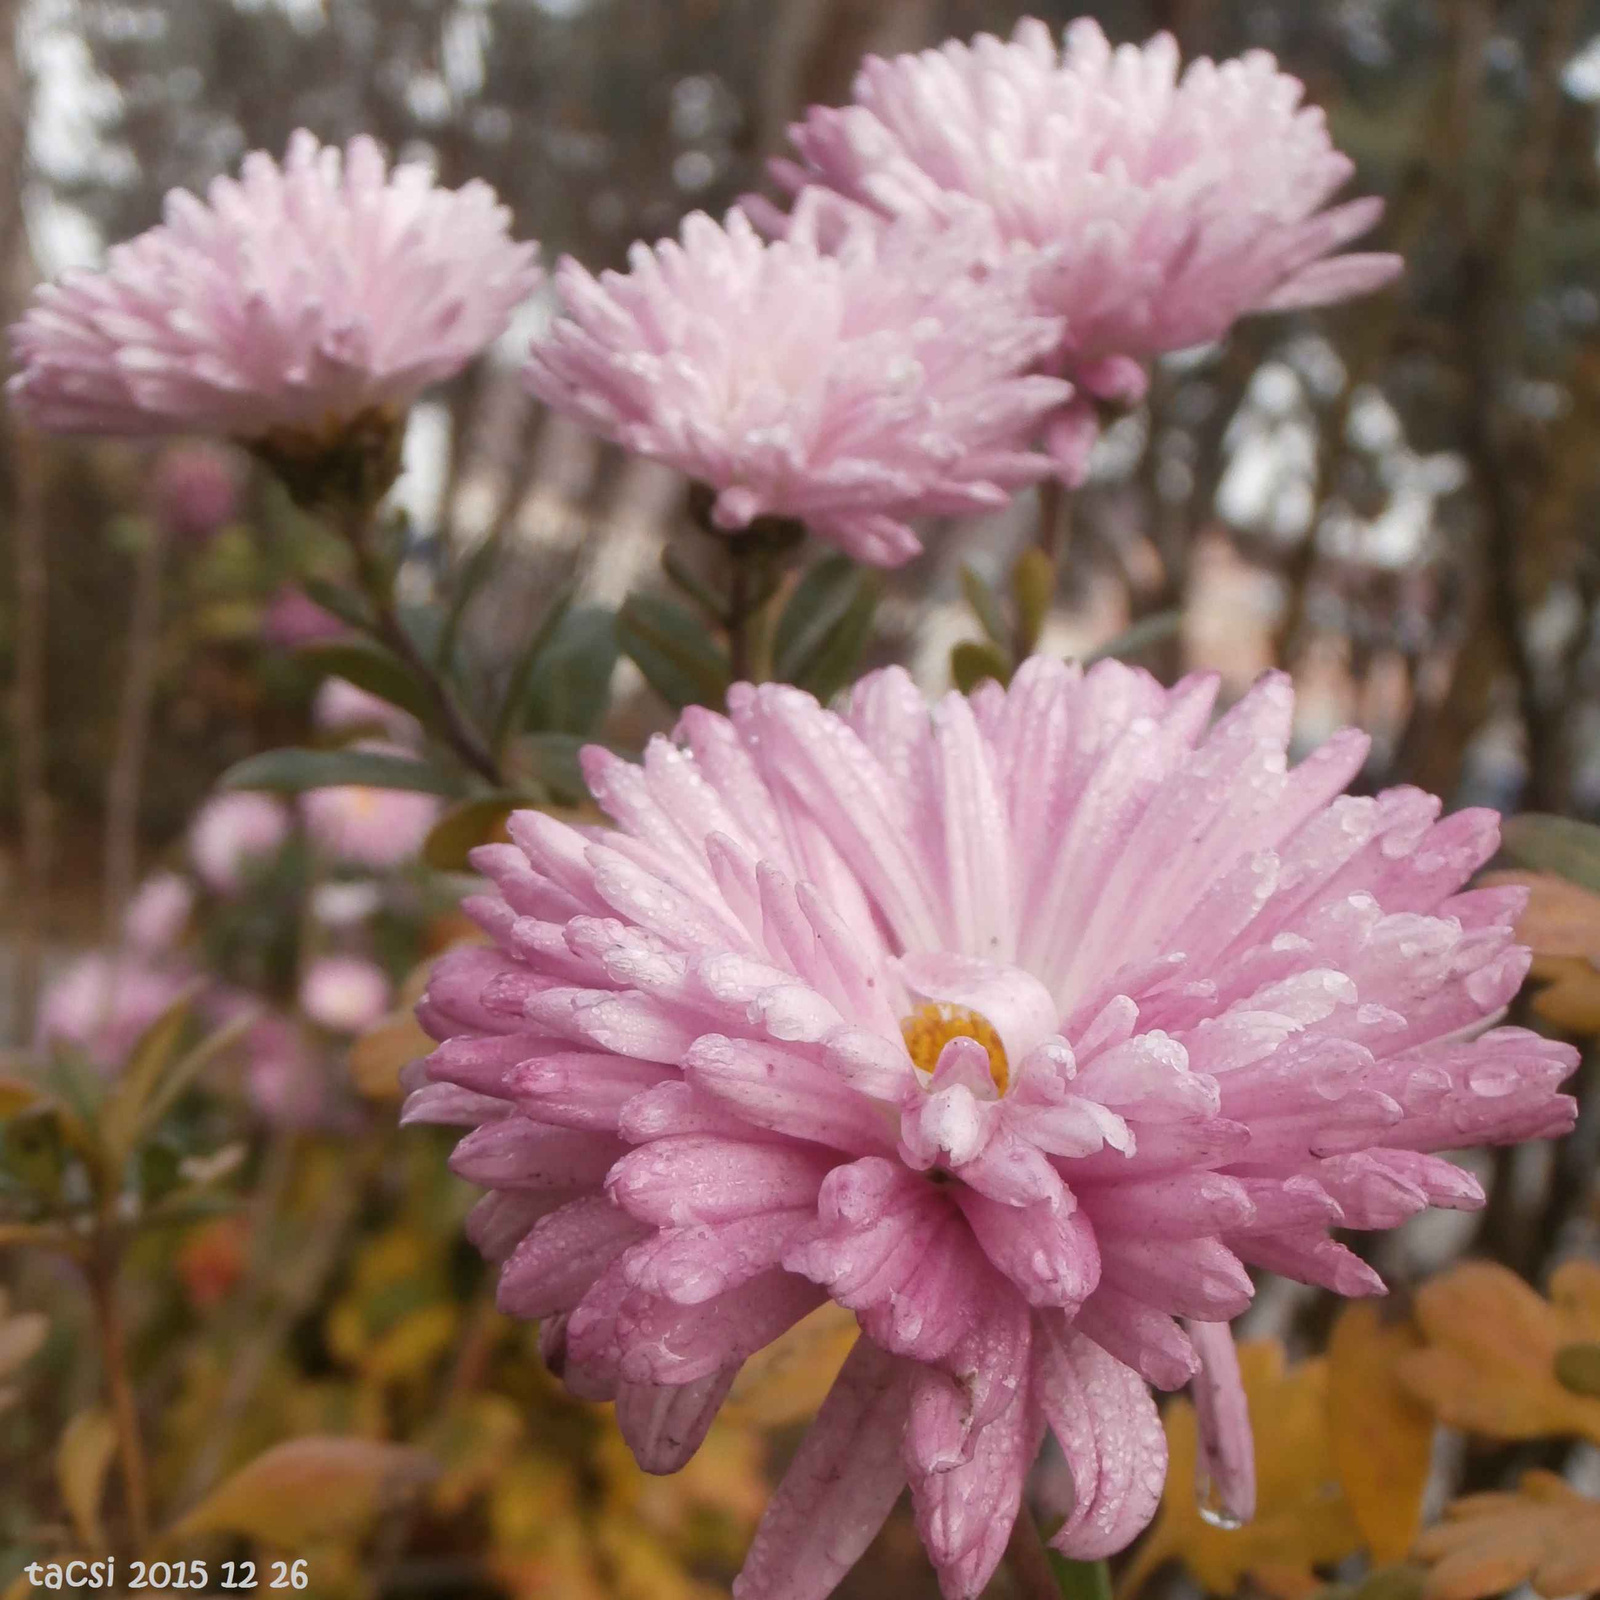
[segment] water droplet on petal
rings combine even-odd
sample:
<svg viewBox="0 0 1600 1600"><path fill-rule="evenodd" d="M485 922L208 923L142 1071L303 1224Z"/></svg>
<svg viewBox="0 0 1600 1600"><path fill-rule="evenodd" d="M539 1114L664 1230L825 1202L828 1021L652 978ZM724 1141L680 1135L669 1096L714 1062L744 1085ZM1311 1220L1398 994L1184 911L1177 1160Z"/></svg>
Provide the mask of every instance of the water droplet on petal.
<svg viewBox="0 0 1600 1600"><path fill-rule="evenodd" d="M1243 1527L1246 1519L1240 1517L1227 1507L1209 1474L1202 1469L1197 1473L1196 1486L1197 1506L1201 1519L1209 1525L1224 1531L1235 1531Z"/></svg>

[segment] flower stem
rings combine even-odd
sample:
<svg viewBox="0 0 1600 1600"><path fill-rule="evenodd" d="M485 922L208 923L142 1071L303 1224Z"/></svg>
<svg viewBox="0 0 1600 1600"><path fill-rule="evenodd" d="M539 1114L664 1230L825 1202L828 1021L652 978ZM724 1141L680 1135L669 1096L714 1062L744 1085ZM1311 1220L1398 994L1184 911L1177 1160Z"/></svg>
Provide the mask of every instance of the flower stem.
<svg viewBox="0 0 1600 1600"><path fill-rule="evenodd" d="M754 596L756 574L749 541L741 536L728 539L729 567L728 601L726 617L731 680L737 682L752 680Z"/></svg>
<svg viewBox="0 0 1600 1600"><path fill-rule="evenodd" d="M1046 1548L1032 1515L1025 1506L1019 1511L1007 1548L1006 1563L1020 1600L1111 1600L1112 1593L1108 1567L1105 1561L1088 1562L1067 1560Z"/></svg>
<svg viewBox="0 0 1600 1600"><path fill-rule="evenodd" d="M466 719L447 685L411 638L399 616L394 598L392 577L372 547L373 509L362 506L340 520L340 530L354 557L359 583L372 607L378 633L384 643L409 668L435 706L440 730L451 748L469 769L501 788L505 783L494 755Z"/></svg>
<svg viewBox="0 0 1600 1600"><path fill-rule="evenodd" d="M125 1336L117 1287L119 1266L114 1247L103 1238L88 1260L89 1282L124 1487L133 1554L146 1552L150 1534L147 1466L139 1426L137 1408L128 1368Z"/></svg>

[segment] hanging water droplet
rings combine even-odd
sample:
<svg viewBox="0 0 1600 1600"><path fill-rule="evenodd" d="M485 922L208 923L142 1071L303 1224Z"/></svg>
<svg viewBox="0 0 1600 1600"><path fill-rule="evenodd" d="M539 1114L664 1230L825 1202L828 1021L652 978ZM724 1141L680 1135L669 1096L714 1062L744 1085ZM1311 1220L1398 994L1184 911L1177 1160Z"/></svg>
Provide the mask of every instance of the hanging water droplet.
<svg viewBox="0 0 1600 1600"><path fill-rule="evenodd" d="M1209 1473L1202 1468L1197 1473L1196 1486L1197 1506L1201 1519L1209 1525L1224 1531L1236 1531L1244 1526L1245 1520L1228 1508Z"/></svg>

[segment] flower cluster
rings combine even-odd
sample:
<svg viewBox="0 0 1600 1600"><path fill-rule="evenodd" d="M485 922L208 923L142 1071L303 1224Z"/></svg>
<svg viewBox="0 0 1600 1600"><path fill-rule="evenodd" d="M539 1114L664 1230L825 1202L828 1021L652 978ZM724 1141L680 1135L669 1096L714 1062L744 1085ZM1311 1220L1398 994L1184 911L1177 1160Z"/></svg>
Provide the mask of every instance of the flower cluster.
<svg viewBox="0 0 1600 1600"><path fill-rule="evenodd" d="M1529 961L1511 933L1520 891L1461 889L1497 845L1493 812L1449 815L1416 789L1342 798L1368 743L1351 730L1288 769L1292 691L1272 675L1207 731L1216 681L1192 676L1172 688L1112 661L1087 673L1035 657L1011 684L928 706L898 668L863 679L842 716L784 685L735 689L727 718L695 709L636 766L591 750L587 776L616 831L590 834L530 812L475 858L494 890L467 905L494 944L456 952L438 967L418 1015L439 1042L406 1119L468 1125L453 1166L485 1190L470 1229L500 1268L501 1308L542 1322L546 1356L578 1395L615 1400L622 1430L647 1470L673 1471L694 1452L745 1359L829 1299L855 1313L862 1335L768 1510L736 1592L743 1600L824 1596L860 1553L908 1482L920 1531L951 1597L977 1596L999 1560L1045 1431L1066 1453L1075 1493L1055 1546L1088 1559L1126 1546L1158 1504L1165 1444L1145 1383L1171 1388L1195 1378L1217 1492L1231 1515L1248 1516L1253 1495L1247 1425L1227 1324L1251 1303L1250 1265L1358 1296L1383 1284L1329 1229L1388 1227L1429 1206L1474 1207L1482 1191L1442 1150L1563 1133L1576 1109L1556 1088L1576 1062L1571 1047L1492 1021L1518 989Z"/></svg>

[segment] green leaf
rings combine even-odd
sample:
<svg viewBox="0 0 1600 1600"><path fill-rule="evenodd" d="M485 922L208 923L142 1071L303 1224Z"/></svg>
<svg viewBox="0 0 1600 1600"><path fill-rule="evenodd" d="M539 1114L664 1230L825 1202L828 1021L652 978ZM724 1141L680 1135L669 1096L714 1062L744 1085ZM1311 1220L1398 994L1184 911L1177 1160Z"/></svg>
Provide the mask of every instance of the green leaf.
<svg viewBox="0 0 1600 1600"><path fill-rule="evenodd" d="M435 659L438 669L448 678L453 670L456 642L465 616L472 602L493 570L504 543L504 529L500 526L481 540L454 576L448 609L438 636Z"/></svg>
<svg viewBox="0 0 1600 1600"><path fill-rule="evenodd" d="M1003 686L1009 682L1012 669L1009 654L996 645L987 641L962 641L953 647L951 654L951 676L956 687L964 694L970 694L983 680L992 679Z"/></svg>
<svg viewBox="0 0 1600 1600"><path fill-rule="evenodd" d="M795 683L826 646L830 636L855 600L859 582L864 576L860 568L847 557L840 555L821 559L806 572L794 590L776 626L773 643L774 676L778 681Z"/></svg>
<svg viewBox="0 0 1600 1600"><path fill-rule="evenodd" d="M569 806L579 805L590 798L580 759L582 748L597 741L564 733L536 733L519 740L514 748L520 762L534 779L547 790L550 799Z"/></svg>
<svg viewBox="0 0 1600 1600"><path fill-rule="evenodd" d="M1592 891L1600 892L1600 827L1559 816L1530 812L1508 818L1502 826L1501 851L1520 864L1555 874Z"/></svg>
<svg viewBox="0 0 1600 1600"><path fill-rule="evenodd" d="M822 638L816 651L798 665L792 681L826 703L853 679L862 653L871 635L873 623L883 588L881 577L875 573L860 573L850 603L831 630Z"/></svg>
<svg viewBox="0 0 1600 1600"><path fill-rule="evenodd" d="M198 983L192 985L141 1034L107 1101L100 1122L101 1139L111 1169L107 1176L114 1178L137 1141L139 1131L146 1123L149 1106L164 1076L173 1065L200 987Z"/></svg>
<svg viewBox="0 0 1600 1600"><path fill-rule="evenodd" d="M608 706L612 676L620 653L615 614L601 606L585 606L568 610L553 629L537 655L526 678L526 696L520 720L521 727L551 733L586 736L601 722Z"/></svg>
<svg viewBox="0 0 1600 1600"><path fill-rule="evenodd" d="M969 604L988 637L997 646L1004 648L1009 644L1008 630L998 596L989 581L968 564L963 562L960 575L962 587Z"/></svg>
<svg viewBox="0 0 1600 1600"><path fill-rule="evenodd" d="M638 594L628 597L617 617L617 634L622 650L632 659L655 690L675 711L693 703L722 708L732 676L725 656L709 639L705 625L676 605L658 597Z"/></svg>
<svg viewBox="0 0 1600 1600"><path fill-rule="evenodd" d="M412 758L351 749L331 750L284 748L249 757L228 770L219 781L220 788L298 793L313 789L340 786L358 786L403 790L449 796L460 794L462 785L459 777Z"/></svg>
<svg viewBox="0 0 1600 1600"><path fill-rule="evenodd" d="M704 614L708 622L721 626L725 620L723 603L691 568L676 546L669 543L662 552L661 565L669 581L696 604Z"/></svg>
<svg viewBox="0 0 1600 1600"><path fill-rule="evenodd" d="M441 872L464 872L470 870L469 853L478 846L490 841L498 827L513 810L536 805L536 799L511 791L501 791L466 800L446 811L430 832L423 848L423 857L428 865Z"/></svg>
<svg viewBox="0 0 1600 1600"><path fill-rule="evenodd" d="M433 703L410 669L391 652L376 645L358 641L331 641L307 646L295 652L295 657L321 676L341 678L416 717L420 722L427 723L434 714Z"/></svg>
<svg viewBox="0 0 1600 1600"><path fill-rule="evenodd" d="M1135 623L1119 635L1082 658L1082 665L1087 667L1107 658L1126 659L1137 656L1155 645L1178 634L1182 625L1182 611L1174 609L1149 616Z"/></svg>
<svg viewBox="0 0 1600 1600"><path fill-rule="evenodd" d="M1017 651L1022 657L1031 654L1037 644L1054 598L1057 574L1055 564L1045 552L1036 547L1029 547L1019 557L1011 576L1012 591L1018 617Z"/></svg>
<svg viewBox="0 0 1600 1600"><path fill-rule="evenodd" d="M576 589L575 583L570 583L559 590L531 635L509 676L494 728L492 743L496 753L502 752L512 733L527 723L524 710L529 692L530 681L545 649L568 614Z"/></svg>
<svg viewBox="0 0 1600 1600"><path fill-rule="evenodd" d="M373 620L363 597L337 584L313 577L301 579L299 586L314 603L350 627L366 632L373 628Z"/></svg>

